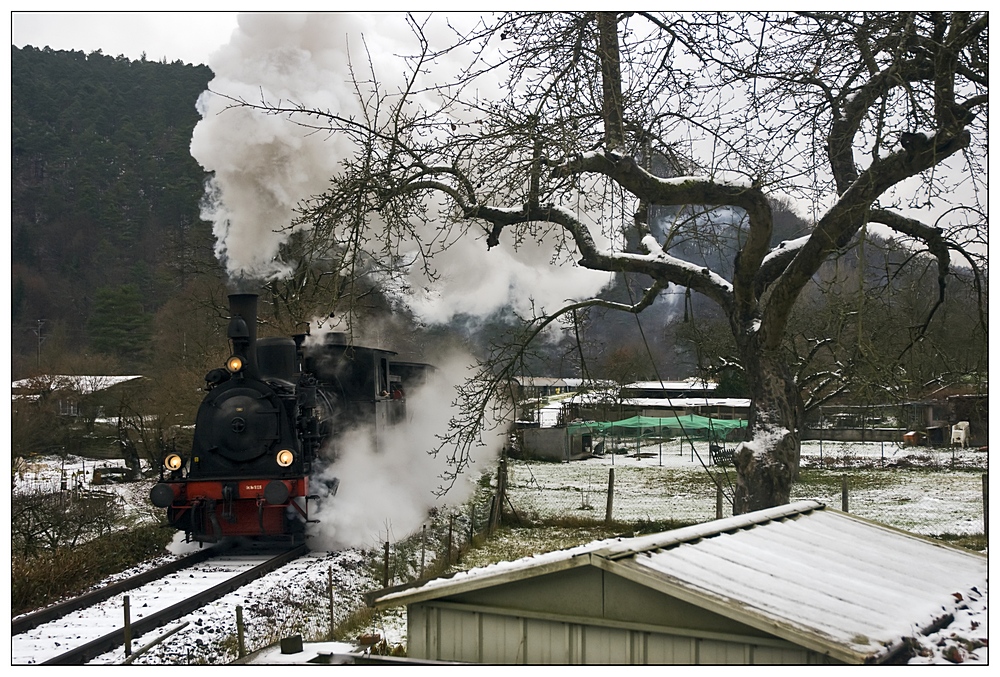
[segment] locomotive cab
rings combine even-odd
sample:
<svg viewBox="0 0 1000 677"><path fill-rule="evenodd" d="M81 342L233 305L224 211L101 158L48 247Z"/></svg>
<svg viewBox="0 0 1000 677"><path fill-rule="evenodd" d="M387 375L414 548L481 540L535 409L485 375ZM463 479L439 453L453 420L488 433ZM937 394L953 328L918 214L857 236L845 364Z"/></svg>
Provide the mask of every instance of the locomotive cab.
<svg viewBox="0 0 1000 677"><path fill-rule="evenodd" d="M406 419L405 391L398 375L392 373L393 357L397 354L392 351L353 345L344 333L329 333L324 337L322 345L307 353L306 369L314 373L321 387L333 393L337 400L338 420L334 433L340 433L351 427L368 428L376 451L383 443L383 434L392 426Z"/></svg>

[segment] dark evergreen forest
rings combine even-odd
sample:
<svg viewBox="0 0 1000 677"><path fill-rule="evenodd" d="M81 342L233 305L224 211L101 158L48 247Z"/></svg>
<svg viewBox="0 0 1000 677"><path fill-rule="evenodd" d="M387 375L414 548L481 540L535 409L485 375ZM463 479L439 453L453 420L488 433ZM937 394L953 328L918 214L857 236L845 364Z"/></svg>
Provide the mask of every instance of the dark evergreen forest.
<svg viewBox="0 0 1000 677"><path fill-rule="evenodd" d="M198 260L210 255L208 225L199 220L199 206L205 175L188 151L192 130L199 118L194 103L213 75L208 67L159 62L29 47L12 49L11 75L12 147L12 341L15 378L39 366L39 342L61 341L83 353L86 348L133 363L148 347L155 313L185 284Z"/></svg>

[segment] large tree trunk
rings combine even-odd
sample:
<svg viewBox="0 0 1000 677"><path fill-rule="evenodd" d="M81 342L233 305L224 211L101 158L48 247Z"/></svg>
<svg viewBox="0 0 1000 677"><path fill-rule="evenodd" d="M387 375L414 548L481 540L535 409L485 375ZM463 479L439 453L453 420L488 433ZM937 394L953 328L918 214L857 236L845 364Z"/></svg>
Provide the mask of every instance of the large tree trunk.
<svg viewBox="0 0 1000 677"><path fill-rule="evenodd" d="M800 455L801 429L803 406L801 395L787 365L775 351L766 351L760 348L756 340L750 339L739 347L752 399L746 441L740 444L734 457L737 474L737 481L734 500L734 515L789 503L791 483L797 478Z"/></svg>

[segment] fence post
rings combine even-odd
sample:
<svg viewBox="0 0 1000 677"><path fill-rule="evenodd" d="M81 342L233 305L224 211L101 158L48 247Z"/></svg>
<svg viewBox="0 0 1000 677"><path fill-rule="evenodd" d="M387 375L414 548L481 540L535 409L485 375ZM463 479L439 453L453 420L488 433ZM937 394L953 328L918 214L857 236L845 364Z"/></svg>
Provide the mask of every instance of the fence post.
<svg viewBox="0 0 1000 677"><path fill-rule="evenodd" d="M421 554L420 575L419 579L423 579L424 575L425 565L426 539L426 524L422 525L421 540Z"/></svg>
<svg viewBox="0 0 1000 677"><path fill-rule="evenodd" d="M605 522L609 524L612 520L614 489L614 468L610 468L609 471L608 487Z"/></svg>
<svg viewBox="0 0 1000 677"><path fill-rule="evenodd" d="M383 561L384 565L383 574L383 588L388 587L389 581L389 549L390 545L387 540L384 544L384 554Z"/></svg>
<svg viewBox="0 0 1000 677"><path fill-rule="evenodd" d="M469 544L470 548L473 546L474 542L476 519L476 508L474 502L471 506L470 525L469 540Z"/></svg>
<svg viewBox="0 0 1000 677"><path fill-rule="evenodd" d="M982 476L983 510L984 510L983 516L984 526L984 537L988 540L988 473L984 473Z"/></svg>
<svg viewBox="0 0 1000 677"><path fill-rule="evenodd" d="M498 470L497 489L492 506L490 521L490 535L502 524L502 507L506 491L507 477L507 465L506 458L501 458Z"/></svg>
<svg viewBox="0 0 1000 677"><path fill-rule="evenodd" d="M723 493L722 489L721 484L717 484L716 503L716 519L722 519L723 515Z"/></svg>
<svg viewBox="0 0 1000 677"><path fill-rule="evenodd" d="M245 657L246 653L245 646L245 629L243 615L243 607L237 604L236 611L237 634L238 642L238 657L241 658Z"/></svg>
<svg viewBox="0 0 1000 677"><path fill-rule="evenodd" d="M449 566L451 564L452 544L453 531L454 523L454 515L450 515L449 520L449 524L447 540L447 549L446 562Z"/></svg>
<svg viewBox="0 0 1000 677"><path fill-rule="evenodd" d="M130 597L126 594L123 599L124 605L124 649L126 658L132 654L131 640L130 605Z"/></svg>
<svg viewBox="0 0 1000 677"><path fill-rule="evenodd" d="M332 566L328 566L328 589L329 611L329 626L328 639L332 641L334 638L335 620L334 605L334 590L332 578Z"/></svg>
<svg viewBox="0 0 1000 677"><path fill-rule="evenodd" d="M848 483L847 476L845 473L842 477L842 511L849 512L848 491Z"/></svg>

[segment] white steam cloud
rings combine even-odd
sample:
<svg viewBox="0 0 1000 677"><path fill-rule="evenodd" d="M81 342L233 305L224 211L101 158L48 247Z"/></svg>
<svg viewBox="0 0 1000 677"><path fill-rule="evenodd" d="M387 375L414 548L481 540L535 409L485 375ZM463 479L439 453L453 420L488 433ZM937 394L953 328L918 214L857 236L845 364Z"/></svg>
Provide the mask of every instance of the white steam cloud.
<svg viewBox="0 0 1000 677"><path fill-rule="evenodd" d="M407 421L389 429L376 448L368 429L354 429L335 442L340 453L335 462L320 473L319 482L313 481L311 490L323 490L323 481L340 480L337 495L322 498L312 506L311 518L320 521L307 527L311 547L321 549L348 547L369 547L387 539L398 540L416 531L426 519L430 508L462 504L472 496L477 470L490 470L506 439L501 427L484 434L483 446L473 449L471 471L463 474L442 498L435 493L445 482L441 476L450 469L447 463L448 449L443 449L435 456L428 454L440 444L437 435L448 429L449 420L457 413L451 405L457 385L462 382L472 363L470 357L454 355L438 363L439 369L415 392L407 394Z"/></svg>
<svg viewBox="0 0 1000 677"><path fill-rule="evenodd" d="M198 101L202 119L194 131L190 152L213 176L202 215L215 224L216 252L232 277L266 278L283 277L290 267L279 259L280 246L290 235L288 228L300 201L323 192L342 159L353 156L355 150L346 138L304 128L281 117L233 107L231 98L252 103L297 103L349 117L362 114L353 78L369 80L371 67L384 92L398 92L402 86L405 66L398 55L414 52L415 41L401 14L368 13L364 14L288 14L241 15L230 42L210 57L210 65L215 75L208 91ZM551 261L554 239L522 245L516 253L507 241L489 251L483 238L464 238L434 259L440 278L431 282L415 269L397 296L426 324L446 323L459 314L483 319L508 306L523 314L530 312L531 305L552 310L570 300L595 295L611 280L611 275ZM429 77L441 83L463 65L457 57L453 62L439 59ZM445 21L468 20L455 15L431 20L425 27L430 38L445 37ZM499 96L499 76L478 86L481 97ZM413 224L424 241L432 241L439 222ZM418 252L415 243L404 243L404 255Z"/></svg>
<svg viewBox="0 0 1000 677"><path fill-rule="evenodd" d="M202 215L213 223L217 255L232 278L269 279L287 276L291 266L279 258L300 202L324 192L344 159L352 158L357 150L346 136L308 129L279 115L269 115L233 104L239 102L327 110L342 117L360 119L363 109L359 99L370 95L375 81L383 92L395 94L404 90L407 68L400 56L417 51L414 37L402 14L382 13L241 15L230 42L212 55L209 62L215 77L197 103L202 118L192 135L191 154L211 176ZM311 544L316 548L367 547L386 538L400 539L421 526L430 507L462 503L469 498L479 468L487 470L506 440L503 426L484 432L484 446L475 449L474 464L441 499L435 493L449 470L447 448L431 456L456 413L450 403L475 362L470 358L439 362L437 376L417 392L407 393L407 421L390 432L376 450L367 431L354 431L338 442L339 456L320 479L339 479L338 494L321 499L312 507ZM538 309L554 310L569 300L596 295L612 276L551 260L559 241L553 236L523 244L515 251L508 238L489 251L484 236L461 238L434 258L437 277L431 281L416 265L403 283L382 289L426 324L445 324L460 316L485 319L508 307L525 316ZM432 83L446 82L470 61L441 59L413 90L432 96ZM475 20L473 14L434 17L423 27L433 46L455 38L447 23ZM433 219L410 225L421 242L441 242L443 222ZM502 96L498 74L491 82L478 83L477 91L483 99ZM404 261L418 258L420 242L403 242L399 253ZM352 327L356 337L372 333L372 326ZM414 104L436 109L435 101L424 99Z"/></svg>

